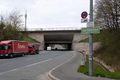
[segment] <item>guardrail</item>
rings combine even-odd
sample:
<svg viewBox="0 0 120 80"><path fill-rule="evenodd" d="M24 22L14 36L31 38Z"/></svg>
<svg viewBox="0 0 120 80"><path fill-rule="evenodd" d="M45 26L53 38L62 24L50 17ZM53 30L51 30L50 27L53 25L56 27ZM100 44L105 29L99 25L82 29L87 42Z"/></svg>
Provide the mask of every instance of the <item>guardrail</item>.
<svg viewBox="0 0 120 80"><path fill-rule="evenodd" d="M59 28L28 28L27 31L53 31L66 30L74 30L72 31L77 30L81 30L81 27L66 27L62 28L63 27Z"/></svg>

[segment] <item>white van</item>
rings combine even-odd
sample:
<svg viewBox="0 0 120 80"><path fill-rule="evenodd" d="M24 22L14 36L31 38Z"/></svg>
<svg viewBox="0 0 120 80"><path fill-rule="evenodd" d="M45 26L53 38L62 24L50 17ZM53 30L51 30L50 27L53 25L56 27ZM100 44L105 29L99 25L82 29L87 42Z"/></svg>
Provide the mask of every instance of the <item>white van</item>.
<svg viewBox="0 0 120 80"><path fill-rule="evenodd" d="M51 47L49 46L48 45L47 50L51 50Z"/></svg>

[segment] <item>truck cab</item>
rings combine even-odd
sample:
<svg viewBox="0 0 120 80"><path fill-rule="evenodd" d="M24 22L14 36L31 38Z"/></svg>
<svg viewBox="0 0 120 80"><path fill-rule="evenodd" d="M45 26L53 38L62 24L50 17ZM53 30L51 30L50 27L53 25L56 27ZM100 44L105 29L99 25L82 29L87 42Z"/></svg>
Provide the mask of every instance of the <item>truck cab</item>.
<svg viewBox="0 0 120 80"><path fill-rule="evenodd" d="M33 55L37 54L36 53L34 45L29 44L28 49L28 51L29 49L28 54Z"/></svg>
<svg viewBox="0 0 120 80"><path fill-rule="evenodd" d="M10 50L11 45L9 44L4 44L0 43L0 56L9 56L9 53L11 53L11 48Z"/></svg>

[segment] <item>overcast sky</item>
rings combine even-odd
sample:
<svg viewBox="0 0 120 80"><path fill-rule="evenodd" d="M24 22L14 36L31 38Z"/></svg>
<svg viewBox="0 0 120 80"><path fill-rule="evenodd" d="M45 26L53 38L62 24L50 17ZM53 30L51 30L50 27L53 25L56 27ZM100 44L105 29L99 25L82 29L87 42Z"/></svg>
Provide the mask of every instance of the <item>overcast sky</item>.
<svg viewBox="0 0 120 80"><path fill-rule="evenodd" d="M63 27L61 26L66 27L83 27L87 25L83 23L81 23L81 18L80 16L81 12L86 11L89 13L89 1L91 0L0 0L0 16L1 14L3 15L11 12L12 11L16 10L20 11L20 12L23 16L25 12L26 9L27 11L27 16L28 14L27 22L27 26L28 28L32 28L49 27Z"/></svg>

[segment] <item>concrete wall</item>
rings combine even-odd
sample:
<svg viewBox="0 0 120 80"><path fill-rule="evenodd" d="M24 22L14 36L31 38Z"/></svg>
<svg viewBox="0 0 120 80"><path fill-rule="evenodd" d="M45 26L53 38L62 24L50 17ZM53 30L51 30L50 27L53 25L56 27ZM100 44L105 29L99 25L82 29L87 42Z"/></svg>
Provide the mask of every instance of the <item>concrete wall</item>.
<svg viewBox="0 0 120 80"><path fill-rule="evenodd" d="M80 41L85 39L89 37L87 35L83 35L79 33L74 33L72 45L72 49L76 51L77 49L78 51L79 47L80 46L76 47L79 43Z"/></svg>
<svg viewBox="0 0 120 80"><path fill-rule="evenodd" d="M89 44L87 43L79 43L74 46L75 47L75 51L80 51L85 50L86 54L90 53L89 52ZM93 44L93 50L94 50L98 49L101 45L100 46L100 42L97 42Z"/></svg>
<svg viewBox="0 0 120 80"><path fill-rule="evenodd" d="M42 33L29 33L29 36L34 39L38 41L39 43L40 41L40 46L41 44L40 49L40 50L44 50L44 34Z"/></svg>

